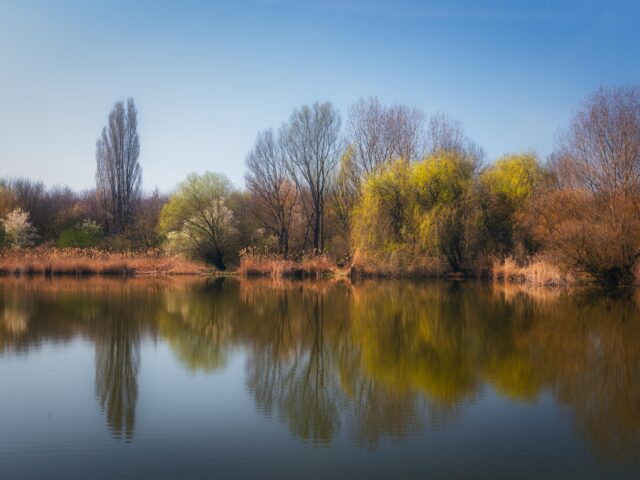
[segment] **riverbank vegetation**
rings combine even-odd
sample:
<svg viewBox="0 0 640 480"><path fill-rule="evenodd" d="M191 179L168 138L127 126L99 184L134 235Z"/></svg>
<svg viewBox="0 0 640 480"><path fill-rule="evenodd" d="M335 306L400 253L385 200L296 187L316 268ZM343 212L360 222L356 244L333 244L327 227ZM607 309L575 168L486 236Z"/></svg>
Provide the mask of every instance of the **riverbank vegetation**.
<svg viewBox="0 0 640 480"><path fill-rule="evenodd" d="M38 247L31 249L5 251L0 254L0 275L25 275L64 276L105 275L115 276L146 275L198 275L211 274L214 270L203 263L192 261L182 256L171 256L160 250L154 250L131 252L111 252L103 250L70 248L63 249Z"/></svg>
<svg viewBox="0 0 640 480"><path fill-rule="evenodd" d="M182 258L212 265L219 270L235 268L244 275L325 276L339 271L364 276L486 276L502 281L557 285L580 281L619 285L636 283L640 242L640 87L601 88L583 102L558 140L554 152L544 161L533 152L514 152L497 159L487 159L481 147L467 137L461 124L440 113L428 117L420 110L399 104L383 105L375 98L359 99L344 117L329 103L317 103L294 110L286 123L259 133L246 161L246 190L236 189L224 175L208 172L190 175L170 193L143 192L136 107L132 99L115 105L96 145L96 189L81 193L24 179L5 179L0 184L0 242L4 248L3 263L30 258L32 248L59 248L49 258L68 258L65 248L107 250L117 264L121 255L132 259L150 249L158 249L165 258ZM4 271L29 271L27 266Z"/></svg>
<svg viewBox="0 0 640 480"><path fill-rule="evenodd" d="M325 255L311 255L303 256L297 260L293 260L282 255L277 255L267 252L262 253L249 248L248 250L241 252L240 263L236 273L243 276L251 277L292 278L314 278L316 279L336 276L340 270L332 259Z"/></svg>

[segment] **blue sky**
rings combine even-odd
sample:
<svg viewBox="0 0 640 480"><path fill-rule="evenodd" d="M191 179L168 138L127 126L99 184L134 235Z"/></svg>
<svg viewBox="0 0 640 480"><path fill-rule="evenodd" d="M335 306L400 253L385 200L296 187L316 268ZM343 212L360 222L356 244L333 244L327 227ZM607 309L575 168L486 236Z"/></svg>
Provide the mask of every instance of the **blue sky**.
<svg viewBox="0 0 640 480"><path fill-rule="evenodd" d="M318 100L330 100L346 115L348 106L362 96L377 95L383 103L400 102L424 109L429 114L440 110L463 122L469 136L483 146L490 160L510 151L535 150L543 159L553 150L554 138L586 95L600 86L640 82L640 1L492 1L238 0L231 2L56 1L0 0L0 176L28 176L50 185L67 184L78 190L94 186L95 142L115 101L133 95L139 110L144 188L169 190L189 173L210 170L227 174L237 186L243 186L244 160L259 130L280 125L295 107Z"/></svg>

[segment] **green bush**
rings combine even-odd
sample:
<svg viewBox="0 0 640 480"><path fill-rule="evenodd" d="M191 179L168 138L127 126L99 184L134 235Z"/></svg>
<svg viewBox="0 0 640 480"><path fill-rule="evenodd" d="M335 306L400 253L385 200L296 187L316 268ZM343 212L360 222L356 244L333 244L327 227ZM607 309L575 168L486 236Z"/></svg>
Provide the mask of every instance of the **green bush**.
<svg viewBox="0 0 640 480"><path fill-rule="evenodd" d="M91 220L84 220L84 221L72 227L63 230L58 239L57 244L59 248L89 248L98 246L102 240L103 236L102 228L95 222Z"/></svg>

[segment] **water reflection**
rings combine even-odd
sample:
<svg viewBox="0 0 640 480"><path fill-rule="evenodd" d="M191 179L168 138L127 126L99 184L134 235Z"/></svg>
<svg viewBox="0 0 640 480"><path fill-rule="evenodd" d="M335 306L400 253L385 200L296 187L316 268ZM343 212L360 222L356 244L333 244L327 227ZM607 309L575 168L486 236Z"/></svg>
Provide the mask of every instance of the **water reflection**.
<svg viewBox="0 0 640 480"><path fill-rule="evenodd" d="M96 396L114 437L130 441L134 435L136 405L138 397L138 388L137 379L140 360L140 331L145 319L130 317L140 315L138 311L124 311L123 306L129 305L133 299L126 294L117 301L112 301L102 306L94 326L95 352L95 386Z"/></svg>
<svg viewBox="0 0 640 480"><path fill-rule="evenodd" d="M305 291L299 302L290 302L286 292L274 291L275 302L272 309L264 308L270 303L268 298L262 299L263 292L254 292L253 305L259 306L254 315L267 313L259 319L265 322L266 329L262 329L268 336L251 343L251 354L248 369L248 384L261 411L268 415L276 412L281 419L287 422L292 433L316 444L328 444L340 429L339 408L341 401L341 393L337 371L336 358L331 340L335 336L334 329L339 309L335 308L337 298L329 298L321 292L312 289Z"/></svg>
<svg viewBox="0 0 640 480"><path fill-rule="evenodd" d="M167 340L179 361L193 372L198 371L211 372L223 368L227 363L233 327L233 317L234 309L230 308L229 301L223 290L224 279L218 279L195 288L167 288L163 293L164 300L163 306L158 313L159 333ZM185 287L189 284L180 286Z"/></svg>
<svg viewBox="0 0 640 480"><path fill-rule="evenodd" d="M525 292L512 287L451 283L368 282L354 285L344 282L311 283L221 280L204 282L91 280L87 282L6 280L0 283L0 352L24 353L46 341L65 341L80 336L95 342L96 395L114 437L131 440L134 436L141 340L156 335L170 346L177 360L190 371L211 372L223 370L236 350L246 351L246 385L260 413L285 423L293 435L314 445L331 445L342 431L356 444L374 448L384 439L402 440L419 432L441 429L464 419L465 410L490 389L513 402L534 403L542 392L551 392L556 403L570 408L578 432L601 459L634 461L640 457L640 312L634 299L617 299L543 291Z"/></svg>
<svg viewBox="0 0 640 480"><path fill-rule="evenodd" d="M135 428L135 414L138 395L137 377L140 361L139 345L142 335L153 335L154 329L153 317L157 312L160 305L144 284L137 282L130 282L96 279L82 283L76 280L4 280L0 285L0 309L5 311L0 332L0 354L4 352L24 354L46 342L67 342L76 337L83 337L91 340L95 346L95 395L114 438L130 441L133 437Z"/></svg>

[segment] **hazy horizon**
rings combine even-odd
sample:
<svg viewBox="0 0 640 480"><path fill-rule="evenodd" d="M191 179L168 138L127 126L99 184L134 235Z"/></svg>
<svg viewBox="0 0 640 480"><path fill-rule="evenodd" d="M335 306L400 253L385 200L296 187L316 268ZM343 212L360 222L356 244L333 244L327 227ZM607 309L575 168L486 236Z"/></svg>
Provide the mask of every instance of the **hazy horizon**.
<svg viewBox="0 0 640 480"><path fill-rule="evenodd" d="M544 159L552 150L555 135L587 95L602 85L625 85L640 80L640 59L632 45L640 45L640 6L630 1L538 2L532 7L505 1L428 2L248 0L233 2L135 2L56 2L0 0L0 59L4 74L0 76L1 176L29 178L76 189L94 187L95 143L114 103L131 95L138 106L144 188L169 190L191 172L214 171L227 175L238 188L244 184L245 157L261 129L280 126L294 108L317 101L332 101L346 119L348 107L360 97L377 96L383 104L398 102L423 109L427 115L440 111L462 122L468 135L485 149L489 162L505 153L532 149Z"/></svg>

